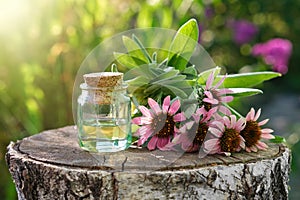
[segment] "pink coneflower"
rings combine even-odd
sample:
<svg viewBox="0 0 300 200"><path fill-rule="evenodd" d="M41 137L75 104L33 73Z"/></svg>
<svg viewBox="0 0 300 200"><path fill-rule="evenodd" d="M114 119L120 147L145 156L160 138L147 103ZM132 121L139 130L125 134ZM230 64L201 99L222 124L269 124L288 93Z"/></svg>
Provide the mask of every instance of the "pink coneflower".
<svg viewBox="0 0 300 200"><path fill-rule="evenodd" d="M231 113L228 108L223 105L223 103L225 103L229 102L233 100L233 96L226 96L226 94L228 94L232 93L232 91L228 89L224 88L220 89L219 88L224 81L226 77L225 75L215 86L213 86L214 78L214 72L211 72L206 82L206 85L204 89L204 94L203 103L206 110L208 111L212 108L216 106L217 106L219 111L226 115L228 115Z"/></svg>
<svg viewBox="0 0 300 200"><path fill-rule="evenodd" d="M265 125L269 120L270 119L266 119L260 122L256 122L259 117L261 113L261 109L258 110L256 114L255 115L255 111L252 107L246 117L246 124L245 128L241 131L241 135L245 140L245 145L246 145L245 149L248 153L252 151L257 152L257 149L265 150L269 147L263 142L259 140L262 138L267 139L272 139L275 137L271 134L274 130L267 128L261 129L261 126Z"/></svg>
<svg viewBox="0 0 300 200"><path fill-rule="evenodd" d="M185 117L183 113L176 114L180 107L180 100L175 100L170 106L170 96L168 96L164 99L162 109L157 102L151 98L148 99L148 103L151 109L149 109L144 106L139 106L139 110L142 112L143 116L132 119L132 124L143 125L137 130L136 135L139 136L138 144L139 146L143 144L151 137L152 137L149 142L147 146L149 150L153 150L157 148L161 149L170 142L171 137L175 136L177 129L175 125L177 121L178 122L185 120Z"/></svg>
<svg viewBox="0 0 300 200"><path fill-rule="evenodd" d="M244 138L240 135L240 131L244 129L245 125L245 119L241 118L237 121L236 117L237 116L233 115L228 116L230 117L224 116L222 121L214 121L213 124L216 127L210 127L208 131L215 137L204 142L204 149L206 153L211 154L219 153L219 154L223 153L226 155L230 155L230 153L240 151L242 147L243 148L245 147Z"/></svg>
<svg viewBox="0 0 300 200"><path fill-rule="evenodd" d="M211 121L212 115L216 112L217 108L217 107L213 108L208 111L205 110L204 106L201 106L203 107L197 109L196 113L193 114L192 117L193 120L188 122L182 126L179 130L179 134L174 138L172 142L173 144L169 145L172 147L179 144L184 151L189 152L194 152L199 151L199 150L203 143L206 137Z"/></svg>

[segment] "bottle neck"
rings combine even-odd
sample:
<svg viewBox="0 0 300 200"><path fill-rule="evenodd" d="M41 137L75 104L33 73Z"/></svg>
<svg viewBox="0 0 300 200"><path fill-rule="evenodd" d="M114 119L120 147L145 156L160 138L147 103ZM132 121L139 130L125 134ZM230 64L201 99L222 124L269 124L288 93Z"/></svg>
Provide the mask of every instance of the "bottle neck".
<svg viewBox="0 0 300 200"><path fill-rule="evenodd" d="M91 87L84 83L80 85L80 87L82 90L82 96L86 97L94 103L97 104L111 104L116 101L118 101L118 98L120 98L120 96L126 94L127 85L123 85L118 87Z"/></svg>

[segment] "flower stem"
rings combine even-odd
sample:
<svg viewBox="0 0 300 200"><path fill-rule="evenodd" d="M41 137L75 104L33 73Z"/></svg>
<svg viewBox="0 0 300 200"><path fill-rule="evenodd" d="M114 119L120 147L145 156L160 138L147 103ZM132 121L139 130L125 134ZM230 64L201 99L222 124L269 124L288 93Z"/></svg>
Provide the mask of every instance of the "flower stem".
<svg viewBox="0 0 300 200"><path fill-rule="evenodd" d="M223 105L229 108L231 112L237 116L237 117L242 118L243 116L237 111L233 108L227 104L224 103Z"/></svg>

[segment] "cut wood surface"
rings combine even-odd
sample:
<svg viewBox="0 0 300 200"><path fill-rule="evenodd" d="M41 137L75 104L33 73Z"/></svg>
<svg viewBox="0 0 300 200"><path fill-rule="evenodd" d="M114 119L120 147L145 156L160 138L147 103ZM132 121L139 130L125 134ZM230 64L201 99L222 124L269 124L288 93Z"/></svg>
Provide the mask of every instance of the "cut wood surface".
<svg viewBox="0 0 300 200"><path fill-rule="evenodd" d="M73 125L63 128L45 131L41 133L10 144L6 156L7 163L15 183L19 199L161 199L284 199L288 199L288 179L290 167L290 150L282 144L269 144L269 150L253 153L235 153L230 157L219 155L212 155L199 158L198 153L189 153L183 154L179 152L163 151L149 151L145 149L137 149L131 148L124 151L113 153L91 153L83 150L78 146L77 131Z"/></svg>

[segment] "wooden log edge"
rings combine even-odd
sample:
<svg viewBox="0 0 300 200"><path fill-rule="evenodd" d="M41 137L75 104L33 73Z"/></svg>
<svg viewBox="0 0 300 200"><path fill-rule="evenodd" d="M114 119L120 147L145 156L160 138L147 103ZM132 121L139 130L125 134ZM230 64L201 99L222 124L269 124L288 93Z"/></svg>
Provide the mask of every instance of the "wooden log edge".
<svg viewBox="0 0 300 200"><path fill-rule="evenodd" d="M270 148L278 150L271 156L265 155L258 157L250 155L248 159L243 159L243 153L237 154L228 158L235 161L229 164L226 157L218 155L206 157L205 161L212 161L208 164L202 163L197 163L197 159L191 160L192 165L184 163L181 168L179 163L159 169L151 168L134 168L130 163L128 157L119 162L119 167L113 168L116 163L104 165L97 163L93 165L83 167L81 163L65 164L52 161L48 162L42 159L38 159L24 151L20 151L21 143L30 139L24 139L15 143L11 142L6 155L6 160L16 186L19 199L142 199L215 199L219 198L224 199L288 199L288 185L291 157L291 151L284 145L273 144ZM70 132L69 128L54 130L60 132ZM189 160L198 155L188 154L185 158ZM129 164L128 170L124 167ZM136 150L132 151L136 154Z"/></svg>

